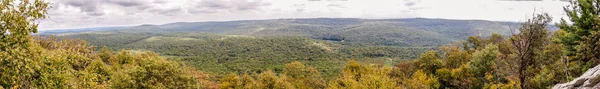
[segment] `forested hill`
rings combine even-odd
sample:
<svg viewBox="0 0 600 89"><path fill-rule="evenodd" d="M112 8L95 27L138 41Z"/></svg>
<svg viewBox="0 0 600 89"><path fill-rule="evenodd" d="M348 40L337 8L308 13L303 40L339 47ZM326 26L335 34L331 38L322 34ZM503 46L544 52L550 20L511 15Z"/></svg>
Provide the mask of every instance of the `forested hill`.
<svg viewBox="0 0 600 89"><path fill-rule="evenodd" d="M109 33L113 34L132 33L159 34L170 33L205 33L227 35L269 36L298 36L309 37L315 39L335 41L340 41L344 40L347 44L368 45L400 46L405 47L421 46L436 47L444 44L453 43L459 40L465 39L469 36L488 36L492 33L508 34L511 28L518 28L519 23L487 21L479 20L457 20L435 19L416 18L404 19L365 19L343 18L313 18L309 19L284 19L262 20L229 21L219 22L180 22L161 25L144 25L132 27L122 28L118 30L110 29L106 31L99 31L95 30L94 32L100 32L104 34ZM56 34L62 34L59 32L53 32ZM51 30L46 33L52 33Z"/></svg>
<svg viewBox="0 0 600 89"><path fill-rule="evenodd" d="M452 20L416 18L412 19L360 19L338 18L316 18L314 19L287 19L265 20L232 21L222 22L182 22L159 25L145 25L115 29L100 30L76 33L62 33L54 34L60 38L77 39L85 40L97 48L106 47L116 50L153 51L164 57L183 60L187 64L192 65L200 70L218 75L230 73L260 72L266 69L282 72L283 64L295 61L300 61L319 69L328 78L334 78L341 70L343 64L352 59L365 63L384 64L388 66L404 61L417 58L419 54L446 44L452 44L466 39L470 36L480 36L484 38L493 33L508 34L511 28L518 28L518 23L486 21L478 20Z"/></svg>

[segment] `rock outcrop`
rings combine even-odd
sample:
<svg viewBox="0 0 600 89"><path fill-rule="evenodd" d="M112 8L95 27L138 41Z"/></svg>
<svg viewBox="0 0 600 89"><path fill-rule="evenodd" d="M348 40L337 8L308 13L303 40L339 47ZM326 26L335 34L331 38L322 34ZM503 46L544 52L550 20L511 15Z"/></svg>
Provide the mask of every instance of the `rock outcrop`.
<svg viewBox="0 0 600 89"><path fill-rule="evenodd" d="M599 65L595 67L587 70L584 74L577 78L571 81L566 83L560 84L555 85L552 89L600 89L600 65Z"/></svg>

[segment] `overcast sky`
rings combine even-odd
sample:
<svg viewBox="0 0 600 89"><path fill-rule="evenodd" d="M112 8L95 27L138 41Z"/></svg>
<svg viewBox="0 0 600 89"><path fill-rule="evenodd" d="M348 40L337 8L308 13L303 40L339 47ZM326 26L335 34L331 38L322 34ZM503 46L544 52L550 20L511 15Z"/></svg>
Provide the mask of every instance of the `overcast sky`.
<svg viewBox="0 0 600 89"><path fill-rule="evenodd" d="M269 19L292 18L354 18L375 19L398 18L413 18L417 17L430 18L459 19L474 19L498 21L523 21L531 17L533 13L547 12L557 20L565 16L562 7L568 5L568 2L556 0L531 1L519 0L414 0L47 0L54 6L49 12L50 19L40 21L40 30L61 29L116 26L133 26L145 24L163 24L175 22L229 21L234 20L252 20Z"/></svg>

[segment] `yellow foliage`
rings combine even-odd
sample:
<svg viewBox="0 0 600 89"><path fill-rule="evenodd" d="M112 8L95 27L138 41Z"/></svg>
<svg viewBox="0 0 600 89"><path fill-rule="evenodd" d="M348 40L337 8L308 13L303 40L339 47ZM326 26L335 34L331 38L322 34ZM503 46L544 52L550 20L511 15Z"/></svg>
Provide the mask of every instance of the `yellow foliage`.
<svg viewBox="0 0 600 89"><path fill-rule="evenodd" d="M517 82L519 81L510 80L509 82L505 84L503 83L485 84L487 85L483 87L485 88L483 89L521 89L519 85L521 84Z"/></svg>
<svg viewBox="0 0 600 89"><path fill-rule="evenodd" d="M287 81L293 84L294 86L295 87L299 89L321 89L325 87L324 81L322 79L319 72L315 69L311 67L308 67L301 63L302 62L294 61L296 62L289 63L285 65L284 72L283 74L287 76L286 82Z"/></svg>
<svg viewBox="0 0 600 89"><path fill-rule="evenodd" d="M282 78L279 78L276 74L269 70L262 73L258 76L258 82L257 80L258 86L258 88L267 89L294 89L290 82L284 81L286 79L281 79L286 77L282 76Z"/></svg>
<svg viewBox="0 0 600 89"><path fill-rule="evenodd" d="M219 84L220 89L241 89L241 85L242 85L240 81L239 76L238 76L235 74L229 74L228 76L222 79L221 80L220 86Z"/></svg>
<svg viewBox="0 0 600 89"><path fill-rule="evenodd" d="M421 70L418 70L413 74L412 78L403 83L406 88L411 89L436 89L440 87L440 83L438 82L436 77L432 76L428 76L426 73Z"/></svg>
<svg viewBox="0 0 600 89"><path fill-rule="evenodd" d="M337 80L330 83L328 88L331 89L394 89L398 88L395 81L389 76L391 69L386 67L381 68L377 68L373 66L363 66L352 60L347 65L343 72L342 77Z"/></svg>

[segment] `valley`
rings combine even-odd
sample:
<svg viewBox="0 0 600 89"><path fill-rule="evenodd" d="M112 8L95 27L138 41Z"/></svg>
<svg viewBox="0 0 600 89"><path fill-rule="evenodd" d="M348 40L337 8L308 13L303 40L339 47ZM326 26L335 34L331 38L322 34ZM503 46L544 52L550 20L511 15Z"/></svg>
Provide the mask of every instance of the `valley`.
<svg viewBox="0 0 600 89"><path fill-rule="evenodd" d="M380 20L368 19L334 18L316 18L312 19L287 19L263 20L212 22L183 22L160 25L145 25L126 28L74 33L59 33L53 34L59 38L84 40L99 48L106 47L116 51L121 50L140 50L156 52L165 57L175 60L181 60L187 64L194 66L200 70L217 75L232 73L247 73L260 72L266 69L281 73L284 64L295 61L303 62L320 70L322 74L330 78L337 77L343 66L348 60L356 60L364 63L383 64L390 66L397 63L414 59L428 50L436 50L441 45L459 42L472 35L490 36L486 33L496 33L507 34L511 27L516 27L518 23L471 20L454 20L417 18L411 19L384 19Z"/></svg>

